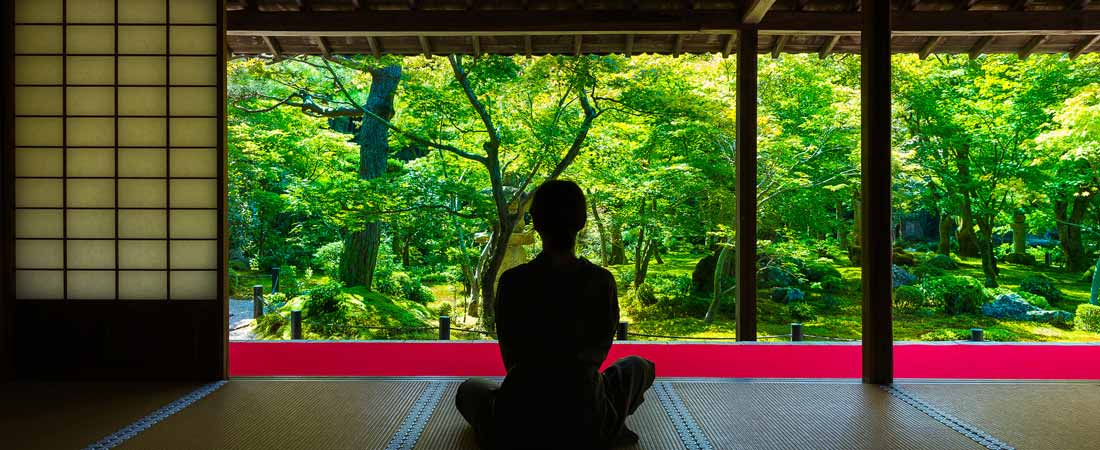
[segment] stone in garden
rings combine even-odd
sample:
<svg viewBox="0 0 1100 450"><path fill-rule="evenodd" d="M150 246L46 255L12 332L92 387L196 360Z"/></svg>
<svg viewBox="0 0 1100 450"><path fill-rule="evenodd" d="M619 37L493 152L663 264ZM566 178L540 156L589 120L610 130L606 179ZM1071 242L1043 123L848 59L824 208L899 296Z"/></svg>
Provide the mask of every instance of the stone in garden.
<svg viewBox="0 0 1100 450"><path fill-rule="evenodd" d="M771 299L776 302L786 304L801 301L805 299L805 293L801 290L797 288L788 288L780 287L772 290L771 293Z"/></svg>
<svg viewBox="0 0 1100 450"><path fill-rule="evenodd" d="M787 271L781 268L773 266L763 268L759 272L759 280L762 287L786 287L795 284L795 277Z"/></svg>
<svg viewBox="0 0 1100 450"><path fill-rule="evenodd" d="M1073 314L1065 311L1057 310L1044 310L1029 303L1016 293L998 294L995 300L982 306L982 313L987 316L996 318L1013 320L1041 322L1055 324L1064 324L1072 322Z"/></svg>
<svg viewBox="0 0 1100 450"><path fill-rule="evenodd" d="M916 258L913 254L908 252L900 247L895 247L893 250L893 264L899 265L912 266L916 264Z"/></svg>
<svg viewBox="0 0 1100 450"><path fill-rule="evenodd" d="M910 273L905 269L897 265L892 265L893 279L893 289L896 289L901 286L907 286L915 284L918 281L916 276Z"/></svg>
<svg viewBox="0 0 1100 450"><path fill-rule="evenodd" d="M1059 324L1061 325L1073 323L1074 315L1068 311L1056 310L1040 310L1038 311L1032 311L1028 313L1028 320L1053 324Z"/></svg>

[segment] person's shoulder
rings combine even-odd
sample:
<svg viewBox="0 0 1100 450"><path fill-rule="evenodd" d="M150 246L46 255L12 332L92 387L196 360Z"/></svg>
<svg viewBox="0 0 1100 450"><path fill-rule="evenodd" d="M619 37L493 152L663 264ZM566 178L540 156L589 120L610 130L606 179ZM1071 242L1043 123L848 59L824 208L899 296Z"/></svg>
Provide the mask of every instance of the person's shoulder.
<svg viewBox="0 0 1100 450"><path fill-rule="evenodd" d="M615 283L614 275L607 269L584 258L580 258L583 270L590 272L594 278L600 279L613 284Z"/></svg>
<svg viewBox="0 0 1100 450"><path fill-rule="evenodd" d="M500 279L502 283L506 279L522 279L530 276L533 267L531 262L526 262L508 269L501 273Z"/></svg>

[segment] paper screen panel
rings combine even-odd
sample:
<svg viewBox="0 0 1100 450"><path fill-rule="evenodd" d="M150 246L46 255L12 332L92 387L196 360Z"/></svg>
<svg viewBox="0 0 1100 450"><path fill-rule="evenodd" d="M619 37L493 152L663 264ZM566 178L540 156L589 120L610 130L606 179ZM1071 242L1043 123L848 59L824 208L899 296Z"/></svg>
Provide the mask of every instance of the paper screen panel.
<svg viewBox="0 0 1100 450"><path fill-rule="evenodd" d="M213 0L15 0L14 50L15 180L16 293L19 299L218 299L221 250L220 176L222 70L219 31L222 2Z"/></svg>

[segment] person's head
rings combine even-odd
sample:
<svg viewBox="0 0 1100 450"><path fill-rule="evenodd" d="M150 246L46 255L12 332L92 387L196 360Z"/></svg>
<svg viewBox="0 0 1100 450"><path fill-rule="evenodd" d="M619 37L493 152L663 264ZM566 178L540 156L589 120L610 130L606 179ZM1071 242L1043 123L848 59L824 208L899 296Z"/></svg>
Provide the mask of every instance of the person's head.
<svg viewBox="0 0 1100 450"><path fill-rule="evenodd" d="M536 190L530 210L534 228L542 238L544 247L566 247L571 249L575 242L576 236L585 226L587 215L586 202L583 192L576 183L566 180L551 180L543 184Z"/></svg>

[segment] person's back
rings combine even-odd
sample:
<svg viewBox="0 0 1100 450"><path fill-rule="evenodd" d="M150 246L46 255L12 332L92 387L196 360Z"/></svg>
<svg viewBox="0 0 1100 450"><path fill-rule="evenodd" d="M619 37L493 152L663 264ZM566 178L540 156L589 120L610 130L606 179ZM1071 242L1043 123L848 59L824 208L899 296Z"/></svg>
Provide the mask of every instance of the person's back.
<svg viewBox="0 0 1100 450"><path fill-rule="evenodd" d="M605 440L618 417L616 411L606 405L606 397L598 370L607 355L618 319L618 310L614 280L609 272L583 259L556 265L544 254L531 262L514 268L502 275L499 286L496 323L502 354L508 374L497 395L496 404L497 430L508 430L499 437L509 440L540 431L569 429L573 432L547 436L547 447L560 447L565 442L552 442L559 438L580 438L584 441Z"/></svg>
<svg viewBox="0 0 1100 450"><path fill-rule="evenodd" d="M481 446L501 449L606 448L614 444L636 442L638 436L624 426L624 419L635 411L654 378L654 364L640 357L622 358L600 374L599 367L607 356L619 316L614 277L606 270L574 255L576 234L584 227L587 215L583 193L576 184L566 181L549 181L536 191L531 210L535 229L543 240L543 251L532 261L505 272L499 280L495 305L497 330L507 375L499 388L491 381L475 378L460 385L455 405L474 428Z"/></svg>

